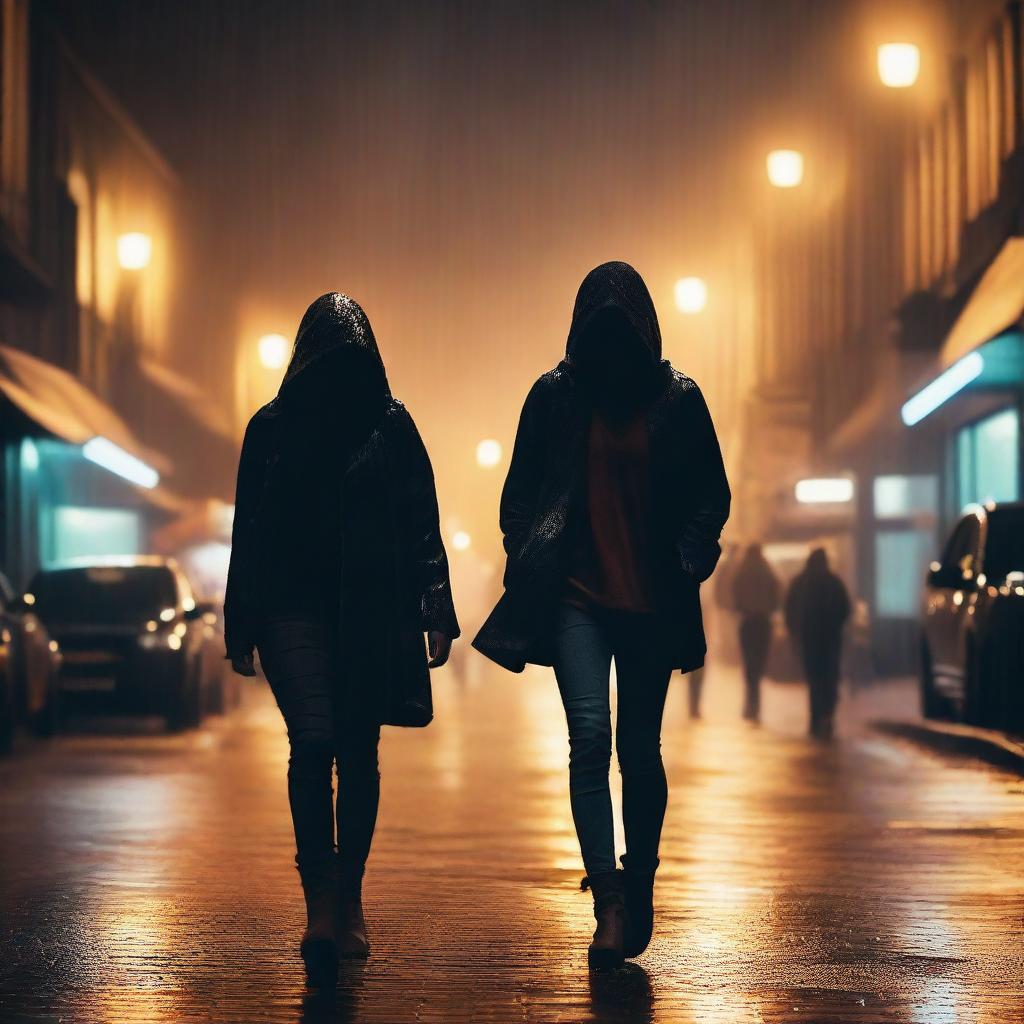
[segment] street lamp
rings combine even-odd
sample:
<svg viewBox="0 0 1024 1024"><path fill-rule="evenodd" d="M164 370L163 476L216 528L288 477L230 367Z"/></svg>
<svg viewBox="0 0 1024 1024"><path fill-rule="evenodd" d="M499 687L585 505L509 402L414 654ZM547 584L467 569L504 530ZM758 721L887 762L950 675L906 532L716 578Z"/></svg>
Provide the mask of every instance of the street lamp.
<svg viewBox="0 0 1024 1024"><path fill-rule="evenodd" d="M263 335L258 342L258 349L260 361L265 368L275 370L282 368L287 360L290 346L287 338L280 334L272 334Z"/></svg>
<svg viewBox="0 0 1024 1024"><path fill-rule="evenodd" d="M149 235L141 232L130 232L121 235L117 241L117 248L118 262L122 269L135 271L143 269L149 264L152 254L152 241Z"/></svg>
<svg viewBox="0 0 1024 1024"><path fill-rule="evenodd" d="M799 151L787 149L780 149L769 152L766 159L766 169L770 183L777 188L793 188L799 186L803 180L804 168L804 157Z"/></svg>
<svg viewBox="0 0 1024 1024"><path fill-rule="evenodd" d="M708 298L708 289L705 281L698 277L684 277L677 281L674 288L674 294L676 305L680 312L687 314L696 314L700 312L706 307Z"/></svg>
<svg viewBox="0 0 1024 1024"><path fill-rule="evenodd" d="M499 441L492 439L484 439L479 442L476 449L476 460L478 465L483 468L492 468L498 465L501 460L503 452L502 447Z"/></svg>
<svg viewBox="0 0 1024 1024"><path fill-rule="evenodd" d="M913 86L917 80L920 69L920 50L916 44L904 42L894 42L880 45L877 51L877 62L878 72L881 82L889 88L907 88Z"/></svg>

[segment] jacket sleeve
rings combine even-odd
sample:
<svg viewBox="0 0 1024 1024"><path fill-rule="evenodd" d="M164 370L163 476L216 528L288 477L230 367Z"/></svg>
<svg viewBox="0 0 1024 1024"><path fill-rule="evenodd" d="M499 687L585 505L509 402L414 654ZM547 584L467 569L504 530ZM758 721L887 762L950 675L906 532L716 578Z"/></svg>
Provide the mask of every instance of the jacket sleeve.
<svg viewBox="0 0 1024 1024"><path fill-rule="evenodd" d="M254 416L247 427L242 446L237 479L231 550L224 605L224 631L227 657L233 658L252 653L255 642L255 612L252 582L255 554L254 550L256 517L266 469L267 449L263 425Z"/></svg>
<svg viewBox="0 0 1024 1024"><path fill-rule="evenodd" d="M682 568L699 582L706 580L714 570L721 553L719 539L730 510L731 496L718 440L705 399L695 384L689 393L691 408L687 423L688 435L683 441L692 453L687 483L689 491L686 517L677 536L677 548Z"/></svg>
<svg viewBox="0 0 1024 1024"><path fill-rule="evenodd" d="M525 542L539 498L539 493L543 477L542 442L544 423L544 384L538 380L528 394L523 406L508 472L500 499L499 521L505 553L511 559L517 555Z"/></svg>
<svg viewBox="0 0 1024 1024"><path fill-rule="evenodd" d="M420 590L422 624L424 631L438 631L455 640L461 633L453 603L448 562L441 535L434 477L428 454L412 417L406 412L408 442L407 491L404 510L406 539Z"/></svg>

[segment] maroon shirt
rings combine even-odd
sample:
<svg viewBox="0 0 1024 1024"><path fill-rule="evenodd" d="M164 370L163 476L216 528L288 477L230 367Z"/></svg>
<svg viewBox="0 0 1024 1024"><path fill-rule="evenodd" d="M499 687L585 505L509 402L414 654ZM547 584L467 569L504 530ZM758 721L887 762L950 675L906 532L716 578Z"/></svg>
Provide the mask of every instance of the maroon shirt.
<svg viewBox="0 0 1024 1024"><path fill-rule="evenodd" d="M650 504L649 439L645 412L641 412L621 428L610 427L599 415L592 416L587 457L587 525L574 547L568 581L568 599L574 603L593 603L607 608L649 613L655 609L650 569Z"/></svg>

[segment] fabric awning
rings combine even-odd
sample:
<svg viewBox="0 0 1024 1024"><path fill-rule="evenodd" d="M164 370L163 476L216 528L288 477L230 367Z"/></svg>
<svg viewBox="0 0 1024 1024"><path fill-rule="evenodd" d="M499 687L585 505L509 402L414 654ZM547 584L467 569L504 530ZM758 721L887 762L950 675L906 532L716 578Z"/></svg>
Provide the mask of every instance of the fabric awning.
<svg viewBox="0 0 1024 1024"><path fill-rule="evenodd" d="M952 365L969 353L1004 332L1020 323L1024 312L1024 237L1015 237L1008 240L984 273L950 331L942 347L940 361L943 369Z"/></svg>
<svg viewBox="0 0 1024 1024"><path fill-rule="evenodd" d="M120 448L151 466L163 475L171 471L172 465L165 456L141 444L116 412L66 370L10 346L0 344L0 391L28 417L45 431L72 444L79 445L96 436L104 437Z"/></svg>
<svg viewBox="0 0 1024 1024"><path fill-rule="evenodd" d="M139 370L147 381L164 393L181 409L208 432L234 444L231 420L221 406L210 399L203 390L189 379L169 368L151 359L140 357L137 361Z"/></svg>

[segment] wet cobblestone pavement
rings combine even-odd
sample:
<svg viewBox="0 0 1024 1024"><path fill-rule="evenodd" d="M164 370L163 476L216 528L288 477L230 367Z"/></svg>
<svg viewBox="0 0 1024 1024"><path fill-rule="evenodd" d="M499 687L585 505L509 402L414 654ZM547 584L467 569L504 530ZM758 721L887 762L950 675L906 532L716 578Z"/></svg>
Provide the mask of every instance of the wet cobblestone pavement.
<svg viewBox="0 0 1024 1024"><path fill-rule="evenodd" d="M709 715L698 725L684 721L685 687L676 683L666 721L666 755L672 789L660 877L658 929L650 950L636 965L611 975L588 976L584 951L592 923L568 807L564 726L554 687L542 672L524 681L484 669L475 685L463 687L449 671L435 678L439 720L425 732L388 730L383 748L384 804L366 889L374 953L368 963L343 968L336 996L307 996L296 950L302 915L285 800L283 729L273 706L258 687L241 712L188 735L68 736L0 762L0 1017L1 1021L146 1022L683 1022L880 1021L955 1024L1022 1021L1024 1001L1024 781L983 765L945 759L846 722L843 739L827 748L802 738L795 690L776 686L766 696L766 727L754 731L733 720L739 689L731 675L708 679Z"/></svg>

